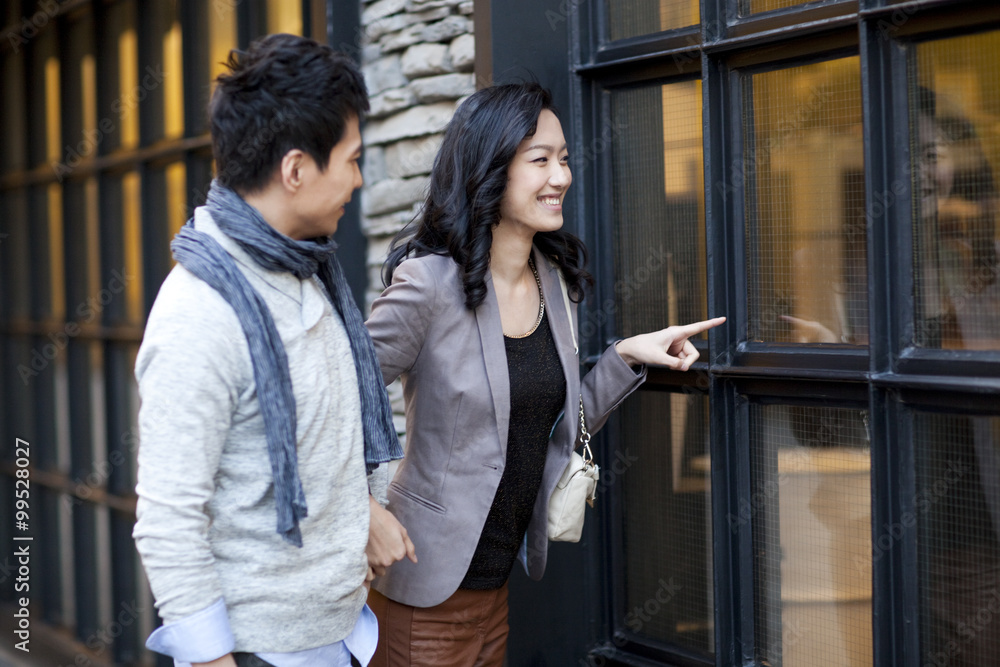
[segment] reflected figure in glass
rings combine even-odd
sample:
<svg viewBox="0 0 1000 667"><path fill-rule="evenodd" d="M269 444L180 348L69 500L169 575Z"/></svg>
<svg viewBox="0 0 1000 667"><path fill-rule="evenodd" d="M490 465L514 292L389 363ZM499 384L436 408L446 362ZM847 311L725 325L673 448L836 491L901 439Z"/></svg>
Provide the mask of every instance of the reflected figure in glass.
<svg viewBox="0 0 1000 667"><path fill-rule="evenodd" d="M921 414L916 420L918 471L916 509L918 514L924 623L922 661L941 667L1000 665L1000 418ZM913 172L917 209L915 219L916 342L928 348L995 348L1000 322L1000 286L997 279L997 243L994 237L997 191L993 173L972 122L952 109L942 115L937 94L922 86L916 90L916 158Z"/></svg>

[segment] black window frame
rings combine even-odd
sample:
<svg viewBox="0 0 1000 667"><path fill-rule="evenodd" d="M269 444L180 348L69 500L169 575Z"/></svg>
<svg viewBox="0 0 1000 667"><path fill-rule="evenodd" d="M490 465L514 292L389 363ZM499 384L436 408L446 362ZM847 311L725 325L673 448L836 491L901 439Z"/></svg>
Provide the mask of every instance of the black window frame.
<svg viewBox="0 0 1000 667"><path fill-rule="evenodd" d="M739 0L703 0L700 25L608 42L604 1L579 5L572 28L572 62L579 113L574 118L585 139L592 138L610 121L605 92L621 86L656 85L700 77L703 84L703 112L709 316L726 314L730 321L709 333L709 343L695 369L710 375L712 484L714 541L716 665L755 664L754 560L751 529L731 533L726 521L751 494L748 405L763 401L863 406L869 411L872 446L872 527L891 524L915 509L913 414L916 409L999 414L1000 351L933 350L913 346L912 210L910 205L908 76L913 42L1000 29L1000 7L974 0L825 0L757 14L738 15ZM737 170L744 156L743 78L746 74L848 55L861 58L866 210L895 182L907 183L891 215L876 216L867 237L870 347L747 343L745 184ZM920 666L916 531L909 531L887 557L873 561L873 618L874 664ZM584 237L598 276L597 304L613 283L610 157L602 155L599 163L576 174L585 192L577 193ZM621 567L613 566L608 582L606 643L591 652L609 664L711 664L679 648L628 640L621 625ZM678 391L692 379L662 370L651 374L646 387L658 391ZM619 530L606 528L608 563L621 563ZM611 321L587 350L589 364L616 333ZM602 508L603 526L612 525L618 508L613 498ZM719 192L711 183L732 184Z"/></svg>

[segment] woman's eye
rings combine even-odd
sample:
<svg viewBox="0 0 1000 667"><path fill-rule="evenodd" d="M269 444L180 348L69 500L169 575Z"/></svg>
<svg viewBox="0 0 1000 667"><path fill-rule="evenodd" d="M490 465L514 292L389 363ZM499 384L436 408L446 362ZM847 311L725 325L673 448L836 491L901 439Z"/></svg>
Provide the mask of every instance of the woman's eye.
<svg viewBox="0 0 1000 667"><path fill-rule="evenodd" d="M539 157L541 158L537 158L532 161L534 163L543 163L547 162L547 158L545 157Z"/></svg>

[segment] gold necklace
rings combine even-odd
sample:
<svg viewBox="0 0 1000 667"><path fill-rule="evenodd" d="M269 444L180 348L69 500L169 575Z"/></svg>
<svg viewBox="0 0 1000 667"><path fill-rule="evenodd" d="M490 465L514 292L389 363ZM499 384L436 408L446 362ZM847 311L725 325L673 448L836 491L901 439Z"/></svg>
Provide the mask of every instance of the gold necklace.
<svg viewBox="0 0 1000 667"><path fill-rule="evenodd" d="M543 317L545 304L539 275L535 266L533 259L529 256L528 262L534 276L538 290L540 302L539 311L535 324L526 333L514 335L503 333L504 337L514 339L521 339L532 335L540 324Z"/></svg>

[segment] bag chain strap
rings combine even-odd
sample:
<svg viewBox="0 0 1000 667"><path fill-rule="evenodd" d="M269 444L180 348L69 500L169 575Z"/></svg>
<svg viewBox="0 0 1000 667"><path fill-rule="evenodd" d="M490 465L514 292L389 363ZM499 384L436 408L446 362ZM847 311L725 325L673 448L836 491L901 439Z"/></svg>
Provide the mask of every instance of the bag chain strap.
<svg viewBox="0 0 1000 667"><path fill-rule="evenodd" d="M583 456L585 464L589 466L593 464L593 455L589 445L591 436L586 426L584 409L582 396L581 394L580 399L579 419L580 421L580 440L583 447Z"/></svg>

